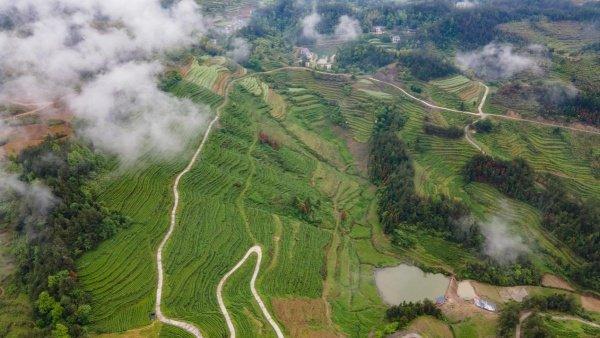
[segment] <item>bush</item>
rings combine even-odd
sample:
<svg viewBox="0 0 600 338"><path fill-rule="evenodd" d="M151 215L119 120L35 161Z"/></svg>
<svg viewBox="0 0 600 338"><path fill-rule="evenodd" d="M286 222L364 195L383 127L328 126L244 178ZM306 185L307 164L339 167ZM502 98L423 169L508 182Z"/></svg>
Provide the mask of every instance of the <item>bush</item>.
<svg viewBox="0 0 600 338"><path fill-rule="evenodd" d="M400 56L399 60L402 65L408 68L413 76L421 80L426 81L436 78L448 76L457 72L457 69L449 62L427 51L420 50L408 53Z"/></svg>
<svg viewBox="0 0 600 338"><path fill-rule="evenodd" d="M464 129L453 126L449 127L443 127L430 123L424 123L424 132L427 134L438 136L451 139L456 139L460 138L464 136Z"/></svg>
<svg viewBox="0 0 600 338"><path fill-rule="evenodd" d="M493 122L488 119L482 119L474 123L475 130L479 133L488 133L492 131L493 129Z"/></svg>

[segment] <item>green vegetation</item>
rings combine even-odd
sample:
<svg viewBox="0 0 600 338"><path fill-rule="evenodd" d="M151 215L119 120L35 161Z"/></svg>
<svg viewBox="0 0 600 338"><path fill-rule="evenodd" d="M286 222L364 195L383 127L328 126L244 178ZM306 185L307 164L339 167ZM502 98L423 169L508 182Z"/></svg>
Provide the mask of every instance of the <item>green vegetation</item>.
<svg viewBox="0 0 600 338"><path fill-rule="evenodd" d="M33 311L40 334L52 334L56 336L83 335L92 310L88 298L81 288L75 262L82 254L96 248L100 242L113 236L119 229L128 227L131 223L125 216L104 206L99 200L96 190L87 184L108 166L105 159L83 144L47 138L41 145L24 150L15 159L21 170L20 185L30 184L33 190L29 193L17 193L12 200L14 206L5 219L10 230L18 234L16 262L18 269L15 276L16 287L26 290L30 298L35 300ZM21 306L16 302L15 310Z"/></svg>
<svg viewBox="0 0 600 338"><path fill-rule="evenodd" d="M459 228L459 220L464 218L469 214L465 206L442 195L438 198L424 198L417 195L414 186L414 169L411 158L404 143L398 138L396 133L406 123L402 116L398 106L386 106L380 110L377 121L373 130L370 159L370 174L374 183L380 185L379 207L380 219L387 234L393 234L395 243L411 246L411 242L404 238L404 231L394 231L404 223L413 224L443 232L447 238L463 244L467 247L479 247L481 239L477 226L472 224Z"/></svg>
<svg viewBox="0 0 600 338"><path fill-rule="evenodd" d="M568 196L558 182L548 176L542 181L537 178L535 173L529 164L522 159L516 159L510 162L497 160L485 155L477 155L465 167L465 180L488 183L494 186L509 196L534 205L543 212L542 225L550 232L555 235L588 262L582 266L576 267L569 266L569 273L580 283L595 290L600 289L600 284L598 280L599 259L597 249L600 244L600 211L597 200L582 200ZM536 180L543 184L543 190L537 187Z"/></svg>
<svg viewBox="0 0 600 338"><path fill-rule="evenodd" d="M399 328L403 328L411 321L419 316L428 315L440 319L443 317L441 310L430 300L427 299L422 302L412 303L414 302L404 302L398 305L390 307L386 312L386 319L389 321L397 322Z"/></svg>
<svg viewBox="0 0 600 338"><path fill-rule="evenodd" d="M544 312L551 311L575 315L585 315L581 307L577 304L572 296L561 294L552 294L545 296L541 295L529 297L524 300L520 303L510 302L504 305L501 311L500 316L498 330L498 334L503 337L512 337L516 326L520 322L521 314L525 311L534 311L530 318L526 320L523 329L525 334L530 333L537 337L536 333L543 337L549 336L547 329L544 326L541 319L536 312Z"/></svg>

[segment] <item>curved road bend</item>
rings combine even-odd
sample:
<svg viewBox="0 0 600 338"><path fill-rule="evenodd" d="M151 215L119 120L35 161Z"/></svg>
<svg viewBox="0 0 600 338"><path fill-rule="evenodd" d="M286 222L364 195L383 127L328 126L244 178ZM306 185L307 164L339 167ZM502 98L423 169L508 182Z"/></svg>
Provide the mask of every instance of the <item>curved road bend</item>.
<svg viewBox="0 0 600 338"><path fill-rule="evenodd" d="M230 334L230 338L236 338L236 333L235 328L224 302L222 296L223 287L227 280L236 270L240 268L251 255L255 253L257 256L257 260L251 280L250 285L252 294L259 306L264 316L267 320L274 330L278 338L283 338L284 336L278 325L269 313L264 303L261 299L255 287L256 280L260 269L262 257L262 248L256 244L248 250L243 258L228 272L221 279L217 287L217 298L220 309L225 318Z"/></svg>

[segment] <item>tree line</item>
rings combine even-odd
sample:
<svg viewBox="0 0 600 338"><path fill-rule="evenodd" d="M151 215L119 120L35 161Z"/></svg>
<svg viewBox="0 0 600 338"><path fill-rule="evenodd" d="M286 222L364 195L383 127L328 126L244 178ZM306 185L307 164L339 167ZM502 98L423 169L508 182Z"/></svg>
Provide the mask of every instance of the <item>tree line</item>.
<svg viewBox="0 0 600 338"><path fill-rule="evenodd" d="M87 146L76 142L48 138L40 145L23 150L14 160L21 172L20 181L33 186L47 186L52 196L45 196L47 209L41 211L32 209L41 203L40 197L24 196L14 198L12 212L7 218L8 226L19 235L20 239L15 249L18 268L16 275L16 285L27 291L35 305L36 325L40 335L49 335L51 330L54 336L64 337L85 335L91 309L89 296L79 286L75 260L84 253L93 249L102 241L112 236L121 228L129 226L130 220L118 212L108 209L99 201L98 196L88 182L95 177L108 165L108 161Z"/></svg>
<svg viewBox="0 0 600 338"><path fill-rule="evenodd" d="M429 299L426 299L421 302L402 302L401 304L392 306L386 310L386 319L392 322L396 322L398 326L397 329L401 329L405 327L413 320L420 316L429 315L439 319L443 319L443 315L440 309Z"/></svg>

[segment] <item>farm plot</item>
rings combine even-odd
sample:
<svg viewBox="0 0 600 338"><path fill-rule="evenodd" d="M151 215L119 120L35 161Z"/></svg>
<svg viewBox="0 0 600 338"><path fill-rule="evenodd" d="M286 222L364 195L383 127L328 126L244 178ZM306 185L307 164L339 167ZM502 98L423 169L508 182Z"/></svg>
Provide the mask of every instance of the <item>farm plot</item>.
<svg viewBox="0 0 600 338"><path fill-rule="evenodd" d="M226 326L217 306L215 288L221 276L255 243L260 243L265 254L257 286L268 307L272 299L326 299L331 305L331 315L326 322L330 331L341 331L353 335L364 335L381 323L383 307L372 282L372 271L375 266L397 262L392 256L381 254L366 237L353 239L347 235L356 227L366 229L366 234L378 232L377 218L373 210L374 195L367 180L341 170L322 156L316 156L312 144L290 130L295 128L312 133L346 154L339 159L339 167L349 166L352 159L342 142L333 131L323 109L312 119L303 116L291 116L283 122L273 118L263 97L253 95L241 85L233 91L220 123L221 128L212 134L197 164L181 183L181 204L177 227L165 250L164 261L166 275L162 309L166 315L196 323L208 337L226 335ZM153 306L154 266L148 262L167 223L166 217L170 204L169 185L178 165L174 163L169 172L154 175L152 170L129 173L112 181L105 194L128 215L140 215L130 233L124 232L81 261L82 279L94 297L94 330L112 332L147 325ZM252 299L248 287L251 263L232 275L224 290L224 298L238 332L273 335ZM258 135L262 131L272 142L259 141ZM299 106L306 106L307 98L296 100ZM162 190L154 193L141 189L155 189L162 184ZM120 277L116 289L110 278ZM127 187L127 182L139 182L135 187ZM149 227L148 219L156 223ZM109 291L120 290L113 295Z"/></svg>
<svg viewBox="0 0 600 338"><path fill-rule="evenodd" d="M200 64L195 58L187 73L184 78L185 81L193 83L201 87L209 90L219 95L224 95L225 88L230 76L230 71L224 66L218 63L211 63L207 62Z"/></svg>
<svg viewBox="0 0 600 338"><path fill-rule="evenodd" d="M570 191L584 197L600 196L600 188L599 179L593 176L592 169L593 151L600 142L600 136L592 134L585 134L554 128L503 120L495 120L498 126L495 131L489 134L476 134L475 137L488 153L506 159L521 157L527 159L537 171L551 174L564 183L565 187Z"/></svg>
<svg viewBox="0 0 600 338"><path fill-rule="evenodd" d="M293 101L293 106L309 107L319 101L333 103L339 106L343 121L350 129L355 140L362 143L367 142L371 134L371 130L375 117L375 112L379 104L379 97L374 97L361 89L373 89L362 85L355 87L356 83L343 76L327 75L313 73L303 70L287 70L263 76L266 82L273 84L274 88L283 88L277 90L283 96ZM318 93L319 97L315 97L314 93ZM303 109L306 111L311 109Z"/></svg>
<svg viewBox="0 0 600 338"><path fill-rule="evenodd" d="M167 214L171 203L170 184L174 176L185 163L185 156L191 154L187 150L181 157L168 162L147 158L152 164L133 168L117 178L106 181L102 200L110 207L120 211L132 218L135 223L128 229L122 230L114 237L103 243L95 250L87 254L78 262L79 270L79 278L84 289L91 294L93 311L91 318L93 330L97 332L118 332L150 324L149 314L154 309L154 292L156 285L156 274L154 262L155 251L159 241L168 224Z"/></svg>
<svg viewBox="0 0 600 338"><path fill-rule="evenodd" d="M460 102L464 102L464 110L474 111L484 91L483 85L471 80L464 76L459 75L445 79L432 81L431 84L435 87L440 89L449 94L459 99L458 104L460 109Z"/></svg>

